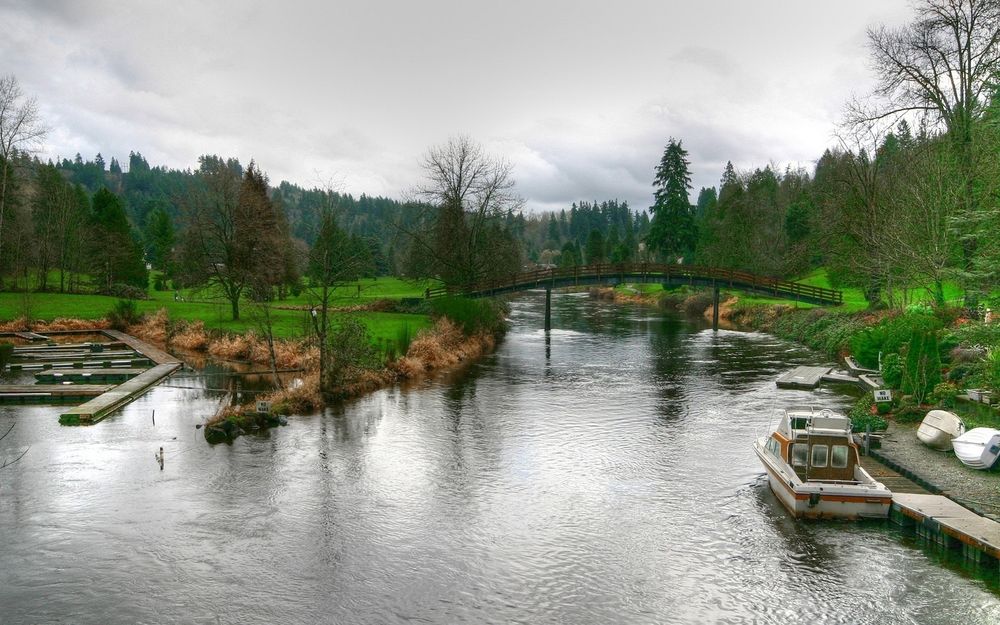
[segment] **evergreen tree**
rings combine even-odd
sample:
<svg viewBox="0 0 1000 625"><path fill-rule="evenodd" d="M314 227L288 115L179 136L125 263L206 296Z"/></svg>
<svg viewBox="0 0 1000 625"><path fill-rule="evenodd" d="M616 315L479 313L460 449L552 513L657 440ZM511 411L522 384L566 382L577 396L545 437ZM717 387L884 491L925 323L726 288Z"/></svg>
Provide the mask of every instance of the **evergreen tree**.
<svg viewBox="0 0 1000 625"><path fill-rule="evenodd" d="M658 165L654 182L654 202L650 209L653 217L649 233L645 239L652 250L666 257L683 257L693 252L696 236L694 216L687 192L692 188L687 153L682 147L682 143L671 138Z"/></svg>

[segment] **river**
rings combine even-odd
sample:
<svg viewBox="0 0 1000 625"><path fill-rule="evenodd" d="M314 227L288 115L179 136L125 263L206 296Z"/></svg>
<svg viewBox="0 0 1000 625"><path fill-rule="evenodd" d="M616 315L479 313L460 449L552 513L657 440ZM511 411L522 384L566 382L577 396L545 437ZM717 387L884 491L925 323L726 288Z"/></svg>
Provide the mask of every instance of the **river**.
<svg viewBox="0 0 1000 625"><path fill-rule="evenodd" d="M816 353L763 334L710 330L650 308L616 305L567 294L554 295L552 333L542 331L544 297L534 292L512 302L511 330L494 354L449 376L375 393L322 415L299 417L267 436L244 436L231 445L208 446L194 425L216 410L218 378L178 376L95 427L59 427L56 407L2 407L0 428L16 417L15 430L0 445L0 457L30 447L22 461L0 472L0 624L207 623L765 623L1000 624L1000 585L994 577L977 576L913 543L885 524L794 522L770 493L750 442L765 431L779 407L800 402L845 410L852 398L830 391L778 391L772 381L790 366L821 361ZM161 444L166 452L162 471L153 458Z"/></svg>

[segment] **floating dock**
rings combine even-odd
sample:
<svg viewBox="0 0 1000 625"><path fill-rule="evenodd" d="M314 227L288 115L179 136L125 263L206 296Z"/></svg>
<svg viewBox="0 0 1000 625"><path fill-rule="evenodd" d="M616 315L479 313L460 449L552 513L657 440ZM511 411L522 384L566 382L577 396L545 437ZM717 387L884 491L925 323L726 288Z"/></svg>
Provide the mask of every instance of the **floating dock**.
<svg viewBox="0 0 1000 625"><path fill-rule="evenodd" d="M879 389L883 385L881 377L874 373L863 373L855 376L853 369L850 373L835 371L832 367L820 366L799 366L779 377L776 381L776 387L786 389L800 389L811 390L817 388L821 383L836 384L853 384L867 391Z"/></svg>
<svg viewBox="0 0 1000 625"><path fill-rule="evenodd" d="M181 367L183 363L166 352L124 333L112 330L88 329L88 330L54 331L49 334L63 337L78 336L104 336L111 342L86 342L40 345L18 345L14 349L15 362L8 365L10 371L38 370L34 377L41 383L33 385L0 385L0 403L55 403L69 401L86 401L80 405L65 412L60 416L60 424L91 424L99 421L115 410L134 400L147 390ZM48 337L32 333L12 332L0 336L14 336L26 340L52 340ZM99 381L122 382L118 385L92 384Z"/></svg>
<svg viewBox="0 0 1000 625"><path fill-rule="evenodd" d="M831 372L832 367L804 366L799 366L778 378L776 382L777 388L798 389L814 389L818 387L823 377Z"/></svg>
<svg viewBox="0 0 1000 625"><path fill-rule="evenodd" d="M77 402L100 396L113 388L113 385L78 384L31 384L27 385L6 385L0 386L0 404L27 404Z"/></svg>
<svg viewBox="0 0 1000 625"><path fill-rule="evenodd" d="M66 370L57 370L49 369L33 374L38 384L56 384L68 382L75 384L93 382L105 383L110 382L120 383L137 376L148 369L142 368L90 368Z"/></svg>
<svg viewBox="0 0 1000 625"><path fill-rule="evenodd" d="M144 392L172 373L182 365L178 362L157 365L135 377L117 386L111 388L97 397L81 405L62 413L60 417L60 423L67 425L87 425L99 422L115 410L129 403L138 397Z"/></svg>
<svg viewBox="0 0 1000 625"><path fill-rule="evenodd" d="M11 363L6 367L11 371L23 371L57 369L112 368L117 367L132 368L152 366L153 361L146 357L135 357L124 359L97 359L16 363Z"/></svg>
<svg viewBox="0 0 1000 625"><path fill-rule="evenodd" d="M901 493L894 493L890 516L891 520L905 529L911 530L924 540L943 549L961 554L964 559L976 565L993 570L1000 570L1000 523L978 515L948 498L940 495Z"/></svg>

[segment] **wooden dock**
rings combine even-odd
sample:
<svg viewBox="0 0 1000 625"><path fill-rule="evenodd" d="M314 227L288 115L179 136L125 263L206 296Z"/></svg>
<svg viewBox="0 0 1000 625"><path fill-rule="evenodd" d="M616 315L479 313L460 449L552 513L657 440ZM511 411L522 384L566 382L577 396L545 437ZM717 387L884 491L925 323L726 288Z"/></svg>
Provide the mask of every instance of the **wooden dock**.
<svg viewBox="0 0 1000 625"><path fill-rule="evenodd" d="M912 529L920 537L950 551L961 552L962 556L973 563L996 570L1000 561L1000 523L978 515L948 498L940 495L901 493L894 492L890 518L905 529Z"/></svg>
<svg viewBox="0 0 1000 625"><path fill-rule="evenodd" d="M134 368L139 367L147 367L153 364L152 360L144 356L124 359L103 359L33 362L25 363L10 363L7 369L11 371L23 371L57 369L113 368L118 367Z"/></svg>
<svg viewBox="0 0 1000 625"><path fill-rule="evenodd" d="M0 386L0 404L54 403L61 402L77 402L100 396L113 388L113 385L63 384L54 384L50 385L36 384L34 385L6 385Z"/></svg>
<svg viewBox="0 0 1000 625"><path fill-rule="evenodd" d="M778 388L793 389L814 389L818 387L823 376L829 374L832 369L831 367L803 366L799 366L777 379L776 384Z"/></svg>
<svg viewBox="0 0 1000 625"><path fill-rule="evenodd" d="M115 410L134 400L147 390L183 366L182 362L168 353L129 335L113 330L89 329L84 330L52 331L51 335L66 336L105 336L111 342L94 342L39 345L22 345L15 347L15 354L20 359L31 361L9 364L10 370L41 370L35 377L40 380L75 382L85 382L97 379L126 380L117 386L73 383L0 386L0 401L14 401L51 403L71 398L89 401L60 415L60 424L91 424L99 421ZM0 333L0 335L15 336L25 340L51 340L47 337L25 333Z"/></svg>
<svg viewBox="0 0 1000 625"><path fill-rule="evenodd" d="M134 400L149 388L168 376L181 366L180 362L160 364L125 382L108 390L99 396L83 404L65 412L60 417L60 423L67 425L85 425L97 423L115 410Z"/></svg>
<svg viewBox="0 0 1000 625"><path fill-rule="evenodd" d="M89 368L65 370L48 369L34 374L37 383L51 383L55 384L67 382L75 383L100 382L122 382L137 376L144 372L146 368Z"/></svg>

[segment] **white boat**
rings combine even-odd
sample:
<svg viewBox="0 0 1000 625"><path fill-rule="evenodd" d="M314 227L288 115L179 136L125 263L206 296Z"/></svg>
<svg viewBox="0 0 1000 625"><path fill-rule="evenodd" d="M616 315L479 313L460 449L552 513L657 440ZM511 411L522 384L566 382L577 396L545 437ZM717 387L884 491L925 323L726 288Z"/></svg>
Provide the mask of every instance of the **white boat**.
<svg viewBox="0 0 1000 625"><path fill-rule="evenodd" d="M836 414L828 410L816 411L810 408L786 409L777 429L768 436L760 438L754 443L754 449L767 471L770 488L786 508L797 518L849 519L868 518L887 518L893 495L885 486L871 477L861 466L857 447L851 435L851 421L845 416Z"/></svg>
<svg viewBox="0 0 1000 625"><path fill-rule="evenodd" d="M950 412L942 410L930 410L922 421L917 431L917 437L923 444L940 451L951 451L953 439L965 433L965 424L958 416Z"/></svg>
<svg viewBox="0 0 1000 625"><path fill-rule="evenodd" d="M989 428L974 428L951 441L956 456L966 465L973 468L985 470L991 468L1000 454L1000 430Z"/></svg>

